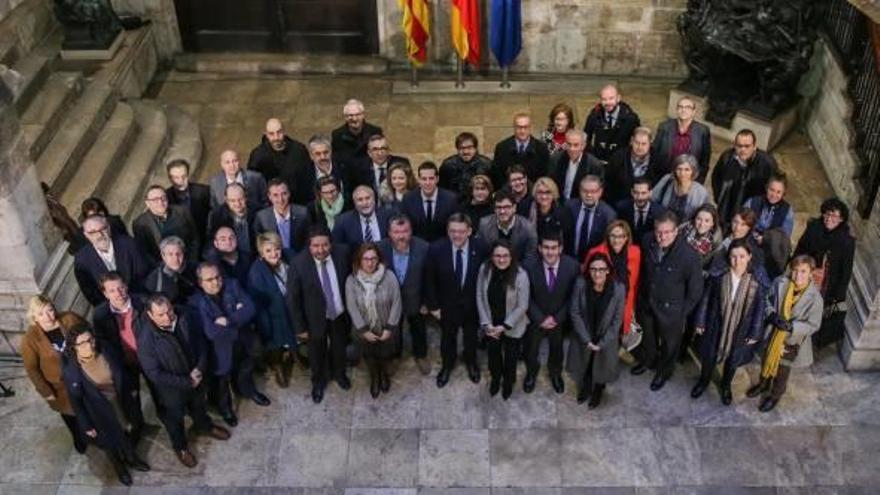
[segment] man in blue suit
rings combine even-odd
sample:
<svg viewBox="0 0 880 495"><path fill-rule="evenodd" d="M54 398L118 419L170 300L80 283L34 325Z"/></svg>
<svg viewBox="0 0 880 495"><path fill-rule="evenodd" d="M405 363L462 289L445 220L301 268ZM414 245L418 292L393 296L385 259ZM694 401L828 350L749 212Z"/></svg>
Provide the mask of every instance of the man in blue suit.
<svg viewBox="0 0 880 495"><path fill-rule="evenodd" d="M405 194L401 202L400 210L411 219L415 235L427 241L432 242L444 236L446 232L447 218L459 209L456 194L438 187L439 173L436 165L432 162L424 162L418 168L418 176L419 188Z"/></svg>
<svg viewBox="0 0 880 495"><path fill-rule="evenodd" d="M375 193L371 187L366 185L361 185L356 187L353 193L353 198L355 209L344 213L336 221L332 233L332 242L340 244L344 244L355 250L360 244L369 242L376 243L387 236L388 220L391 214L387 209L382 208L376 209Z"/></svg>
<svg viewBox="0 0 880 495"><path fill-rule="evenodd" d="M472 237L472 228L469 217L461 213L454 213L448 218L447 237L436 241L430 246L428 259L432 260L427 269L427 306L433 316L439 320L442 332L441 349L443 366L437 377L437 386L441 388L447 384L457 356L457 339L459 328L462 332L464 345L463 359L466 363L470 380L476 384L480 381L480 373L476 358L478 319L476 300L476 280L480 266L488 255L488 249L484 242L478 238Z"/></svg>
<svg viewBox="0 0 880 495"><path fill-rule="evenodd" d="M573 256L580 262L584 260L587 251L603 241L606 229L609 223L616 219L617 215L613 208L600 199L603 193L603 183L600 177L593 175L587 175L579 182L579 198L570 199L566 205L575 220L574 232L567 236L566 254Z"/></svg>
<svg viewBox="0 0 880 495"><path fill-rule="evenodd" d="M379 242L379 248L386 267L394 273L400 285L403 308L409 327L412 343L412 354L416 364L422 374L426 375L430 373L430 365L427 360L427 344L424 317L427 313L425 302L425 287L424 278L428 257L429 245L426 241L413 236L411 222L405 215L397 214L389 219L388 238ZM402 351L402 332L399 332L398 353Z"/></svg>

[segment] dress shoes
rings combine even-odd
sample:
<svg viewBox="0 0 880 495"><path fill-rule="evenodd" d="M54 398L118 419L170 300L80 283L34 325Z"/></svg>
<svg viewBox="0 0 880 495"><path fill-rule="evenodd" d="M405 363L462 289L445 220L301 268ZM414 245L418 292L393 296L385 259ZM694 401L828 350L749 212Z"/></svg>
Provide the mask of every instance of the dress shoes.
<svg viewBox="0 0 880 495"><path fill-rule="evenodd" d="M225 428L218 425L213 425L209 431L208 429L207 435L214 439L224 441L229 439L231 435L229 431Z"/></svg>
<svg viewBox="0 0 880 495"><path fill-rule="evenodd" d="M586 387L580 387L580 388L577 395L577 402L578 404L582 404L587 401L590 397L590 389Z"/></svg>
<svg viewBox="0 0 880 495"><path fill-rule="evenodd" d="M256 404L263 407L270 406L271 402L269 398L263 394L255 391L251 397L251 400Z"/></svg>
<svg viewBox="0 0 880 495"><path fill-rule="evenodd" d="M511 397L513 389L513 384L511 383L504 383L502 389L502 396L503 400L507 400Z"/></svg>
<svg viewBox="0 0 880 495"><path fill-rule="evenodd" d="M604 390L604 385L595 385L593 392L590 397L588 405L588 409L593 409L597 408L600 404L601 400Z"/></svg>
<svg viewBox="0 0 880 495"><path fill-rule="evenodd" d="M198 463L196 457L188 450L176 451L176 456L181 463L188 468L194 468Z"/></svg>
<svg viewBox="0 0 880 495"><path fill-rule="evenodd" d="M450 370L445 368L441 369L436 378L436 383L438 388L442 388L446 386L450 378Z"/></svg>
<svg viewBox="0 0 880 495"><path fill-rule="evenodd" d="M221 417L226 424L231 427L236 427L238 423L237 415L230 411L225 413L221 413Z"/></svg>
<svg viewBox="0 0 880 495"><path fill-rule="evenodd" d="M565 389L564 385L564 381L561 375L555 374L550 377L551 384L554 390L558 394L563 394Z"/></svg>
<svg viewBox="0 0 880 495"><path fill-rule="evenodd" d="M753 398L757 397L766 391L769 387L769 380L761 379L757 384L751 387L747 390L746 395L749 398Z"/></svg>
<svg viewBox="0 0 880 495"><path fill-rule="evenodd" d="M336 381L339 387L343 390L349 390L351 387L351 382L347 376L347 375L343 373L336 378Z"/></svg>
<svg viewBox="0 0 880 495"><path fill-rule="evenodd" d="M86 451L88 446L88 443L84 441L74 441L74 446L76 451L80 454L85 454Z"/></svg>
<svg viewBox="0 0 880 495"><path fill-rule="evenodd" d="M121 455L117 453L113 453L109 456L115 472L120 483L126 486L132 486L133 481L129 471Z"/></svg>
<svg viewBox="0 0 880 495"><path fill-rule="evenodd" d="M129 471L124 468L119 470L117 474L118 479L120 483L126 486L131 486L133 483L133 481Z"/></svg>
<svg viewBox="0 0 880 495"><path fill-rule="evenodd" d="M647 367L640 363L638 363L630 369L630 373L633 375L640 375L644 374L647 370Z"/></svg>
<svg viewBox="0 0 880 495"><path fill-rule="evenodd" d="M729 406L732 402L732 392L730 387L722 387L720 391L722 405Z"/></svg>
<svg viewBox="0 0 880 495"><path fill-rule="evenodd" d="M490 381L490 395L494 397L495 396L497 395L501 388L501 381L499 380L494 380L494 379Z"/></svg>
<svg viewBox="0 0 880 495"><path fill-rule="evenodd" d="M312 398L313 402L317 404L321 403L324 397L324 385L320 384L315 384L312 388Z"/></svg>
<svg viewBox="0 0 880 495"><path fill-rule="evenodd" d="M476 384L480 382L480 372L479 367L475 364L468 364L467 366L468 376L471 381Z"/></svg>
<svg viewBox="0 0 880 495"><path fill-rule="evenodd" d="M134 455L133 457L125 462L133 469L140 472L147 472L151 470L150 466L146 462Z"/></svg>
<svg viewBox="0 0 880 495"><path fill-rule="evenodd" d="M701 380L692 388L692 389L690 394L691 398L696 399L702 396L709 384Z"/></svg>
<svg viewBox="0 0 880 495"><path fill-rule="evenodd" d="M767 397L760 403L759 410L762 412L770 412L777 406L778 400L771 397Z"/></svg>
<svg viewBox="0 0 880 495"><path fill-rule="evenodd" d="M429 375L431 371L431 367L430 363L427 358L414 358L415 363L417 368L422 375L425 376Z"/></svg>
<svg viewBox="0 0 880 495"><path fill-rule="evenodd" d="M531 374L527 374L524 380L523 385L523 391L526 393L533 393L536 383L536 375Z"/></svg>
<svg viewBox="0 0 880 495"><path fill-rule="evenodd" d="M379 375L379 388L382 393L387 393L390 389L390 378L388 374L385 370L380 370Z"/></svg>
<svg viewBox="0 0 880 495"><path fill-rule="evenodd" d="M650 385L650 391L657 391L663 388L667 380L667 377L664 377L662 374L658 373L653 379Z"/></svg>
<svg viewBox="0 0 880 495"><path fill-rule="evenodd" d="M377 399L380 394L380 380L378 376L374 374L371 378L370 385L370 394L373 399Z"/></svg>

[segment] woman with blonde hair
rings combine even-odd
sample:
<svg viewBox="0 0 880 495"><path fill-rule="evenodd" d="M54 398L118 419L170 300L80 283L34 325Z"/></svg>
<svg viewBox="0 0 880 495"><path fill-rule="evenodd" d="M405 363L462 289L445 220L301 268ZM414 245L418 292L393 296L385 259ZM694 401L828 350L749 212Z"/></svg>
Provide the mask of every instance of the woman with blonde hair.
<svg viewBox="0 0 880 495"><path fill-rule="evenodd" d="M27 375L37 391L54 411L58 412L70 431L77 452L84 453L87 446L87 441L78 425L72 405L64 385L62 373L63 369L62 357L66 347L66 337L75 326L88 325L83 318L72 312L57 313L53 302L42 294L32 297L29 301L26 318L28 327L21 342L20 352Z"/></svg>
<svg viewBox="0 0 880 495"><path fill-rule="evenodd" d="M559 204L560 193L555 181L548 177L537 178L532 188L533 201L527 218L535 225L538 238L542 238L544 234L552 232L562 234L574 232L574 219L568 209L563 207ZM565 239L562 244L565 245Z"/></svg>

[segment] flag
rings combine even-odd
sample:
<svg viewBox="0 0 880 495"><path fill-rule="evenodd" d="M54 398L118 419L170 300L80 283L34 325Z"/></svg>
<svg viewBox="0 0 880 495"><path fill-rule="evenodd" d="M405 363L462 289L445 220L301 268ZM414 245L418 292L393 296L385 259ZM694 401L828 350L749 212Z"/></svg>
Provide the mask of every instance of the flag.
<svg viewBox="0 0 880 495"><path fill-rule="evenodd" d="M427 44L429 37L430 26L429 19L429 4L428 0L397 0L403 12L402 26L406 40L406 50L408 58L413 65L420 66L427 60Z"/></svg>
<svg viewBox="0 0 880 495"><path fill-rule="evenodd" d="M477 67L480 61L480 9L478 0L452 0L451 23L451 30L452 44L460 59L464 60Z"/></svg>
<svg viewBox="0 0 880 495"><path fill-rule="evenodd" d="M492 51L501 67L505 67L511 64L517 57L522 47L521 24L521 0L492 0L491 8L490 45Z"/></svg>

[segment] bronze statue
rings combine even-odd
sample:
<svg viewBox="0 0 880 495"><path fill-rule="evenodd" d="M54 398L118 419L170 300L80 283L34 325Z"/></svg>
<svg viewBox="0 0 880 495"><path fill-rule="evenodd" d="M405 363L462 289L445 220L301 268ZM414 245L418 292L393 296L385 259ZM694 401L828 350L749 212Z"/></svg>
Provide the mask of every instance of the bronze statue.
<svg viewBox="0 0 880 495"><path fill-rule="evenodd" d="M54 0L56 16L64 28L65 36L62 48L69 50L101 50L109 48L122 30L122 25L108 0Z"/></svg>

